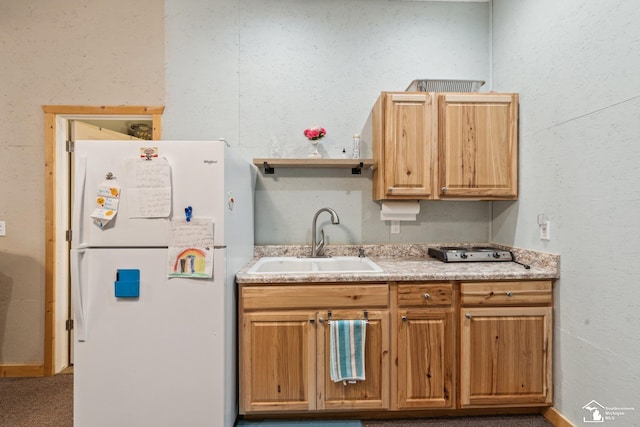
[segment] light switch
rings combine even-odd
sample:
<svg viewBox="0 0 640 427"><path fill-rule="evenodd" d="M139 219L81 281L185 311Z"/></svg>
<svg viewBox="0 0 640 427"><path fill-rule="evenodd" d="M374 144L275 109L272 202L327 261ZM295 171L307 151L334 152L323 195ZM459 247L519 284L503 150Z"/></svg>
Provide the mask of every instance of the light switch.
<svg viewBox="0 0 640 427"><path fill-rule="evenodd" d="M4 221L0 221L0 236L6 236L6 222Z"/></svg>

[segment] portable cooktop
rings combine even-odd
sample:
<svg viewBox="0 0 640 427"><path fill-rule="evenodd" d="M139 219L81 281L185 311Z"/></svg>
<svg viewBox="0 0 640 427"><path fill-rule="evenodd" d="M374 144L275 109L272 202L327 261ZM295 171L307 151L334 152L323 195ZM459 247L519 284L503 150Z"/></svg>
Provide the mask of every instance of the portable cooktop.
<svg viewBox="0 0 640 427"><path fill-rule="evenodd" d="M445 246L441 247L428 248L428 254L444 262L467 262L482 261L486 262L497 261L515 261L512 252L507 250L488 246L473 246L469 247L457 246Z"/></svg>

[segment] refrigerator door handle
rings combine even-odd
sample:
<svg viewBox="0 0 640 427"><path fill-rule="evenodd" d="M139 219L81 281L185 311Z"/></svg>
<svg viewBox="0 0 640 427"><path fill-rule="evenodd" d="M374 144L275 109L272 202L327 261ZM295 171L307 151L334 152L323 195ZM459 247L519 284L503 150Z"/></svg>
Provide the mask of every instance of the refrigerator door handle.
<svg viewBox="0 0 640 427"><path fill-rule="evenodd" d="M83 270L82 266L86 251L82 249L72 251L70 259L71 273L71 290L73 299L74 321L74 329L75 339L80 342L86 341L87 331L87 324L86 311L87 297L86 292L83 292L82 283L86 280L82 275Z"/></svg>
<svg viewBox="0 0 640 427"><path fill-rule="evenodd" d="M76 173L76 184L74 190L72 216L72 229L73 231L72 240L76 240L75 247L85 247L88 245L83 241L84 233L82 227L83 223L82 219L84 215L84 200L86 183L87 167L87 156L81 156L78 160L78 165Z"/></svg>

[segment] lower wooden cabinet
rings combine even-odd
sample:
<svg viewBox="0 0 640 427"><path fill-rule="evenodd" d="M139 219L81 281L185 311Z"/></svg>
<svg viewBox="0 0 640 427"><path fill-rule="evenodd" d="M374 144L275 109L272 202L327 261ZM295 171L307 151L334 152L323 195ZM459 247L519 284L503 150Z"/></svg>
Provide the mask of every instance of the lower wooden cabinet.
<svg viewBox="0 0 640 427"><path fill-rule="evenodd" d="M240 332L240 414L257 413L311 411L335 411L365 409L385 410L389 408L390 346L390 334L388 302L388 286L384 284L373 284L369 286L340 287L332 285L246 287L247 292L241 291ZM330 322L345 319L362 319L367 319L365 346L365 380L353 383L333 382L330 377ZM296 294L298 305L312 307L306 310L292 310ZM247 304L243 304L242 296L247 296ZM307 298L314 294L316 298Z"/></svg>
<svg viewBox="0 0 640 427"><path fill-rule="evenodd" d="M462 407L538 406L552 403L552 327L551 282L510 282L462 284L461 297L463 304L460 311L460 403Z"/></svg>
<svg viewBox="0 0 640 427"><path fill-rule="evenodd" d="M318 377L318 390L317 409L326 410L365 409L389 409L389 310L367 310L368 322L366 328L365 351L365 380L352 383L333 382L330 377L330 328L327 321L319 322L318 327L317 373ZM362 310L341 310L332 312L332 320L349 319L360 319L364 316Z"/></svg>
<svg viewBox="0 0 640 427"><path fill-rule="evenodd" d="M397 407L401 409L440 408L450 408L454 405L453 392L453 368L454 364L453 341L453 312L440 310L431 312L403 310L398 315L397 356Z"/></svg>
<svg viewBox="0 0 640 427"><path fill-rule="evenodd" d="M398 409L453 408L455 401L453 391L455 358L454 349L455 332L454 327L453 296L453 286L449 283L411 283L413 284L397 284L397 309L395 333L397 346L396 363L394 367L396 371L396 405Z"/></svg>
<svg viewBox="0 0 640 427"><path fill-rule="evenodd" d="M552 404L552 308L551 281L502 281L496 282L371 283L367 284L247 285L240 288L239 362L240 366L240 414L360 411L409 411L438 409L548 406ZM330 321L367 318L365 357L365 379L352 384L332 381L330 377Z"/></svg>
<svg viewBox="0 0 640 427"><path fill-rule="evenodd" d="M315 366L316 349L315 312L311 311L287 312L274 313L246 313L243 317L241 328L240 354L241 374L240 381L241 391L241 407L245 413L251 412L296 411L316 409L316 389Z"/></svg>

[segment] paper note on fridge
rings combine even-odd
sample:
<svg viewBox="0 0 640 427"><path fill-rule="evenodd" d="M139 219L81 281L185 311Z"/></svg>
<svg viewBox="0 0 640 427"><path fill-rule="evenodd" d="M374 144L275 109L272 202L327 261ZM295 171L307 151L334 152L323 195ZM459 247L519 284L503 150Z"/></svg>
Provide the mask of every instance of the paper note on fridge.
<svg viewBox="0 0 640 427"><path fill-rule="evenodd" d="M193 218L188 222L184 219L172 219L169 224L168 272L168 277L212 278L213 272L214 230L212 218Z"/></svg>
<svg viewBox="0 0 640 427"><path fill-rule="evenodd" d="M109 225L111 220L116 216L118 208L120 193L120 187L115 179L110 177L98 187L96 199L95 198L96 206L91 215L95 224L104 230Z"/></svg>
<svg viewBox="0 0 640 427"><path fill-rule="evenodd" d="M171 176L171 168L166 158L155 158L151 160L133 159L126 162L125 168L127 177L127 186L126 190L129 216L131 218L165 218L169 217L171 210L171 199L172 195Z"/></svg>

